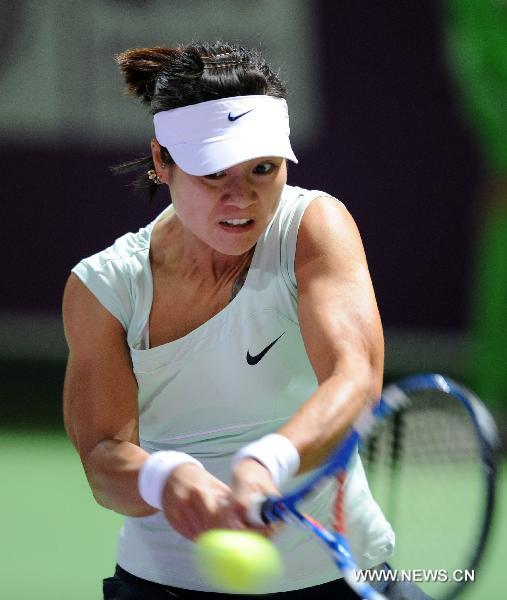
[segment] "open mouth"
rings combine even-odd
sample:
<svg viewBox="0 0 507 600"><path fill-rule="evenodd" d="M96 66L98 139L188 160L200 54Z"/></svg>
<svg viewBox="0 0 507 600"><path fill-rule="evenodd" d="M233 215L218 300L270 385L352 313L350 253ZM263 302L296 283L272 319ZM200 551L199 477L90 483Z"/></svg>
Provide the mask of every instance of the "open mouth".
<svg viewBox="0 0 507 600"><path fill-rule="evenodd" d="M254 223L253 219L229 219L227 220L220 221L220 225L228 229L233 229L244 230L250 228Z"/></svg>

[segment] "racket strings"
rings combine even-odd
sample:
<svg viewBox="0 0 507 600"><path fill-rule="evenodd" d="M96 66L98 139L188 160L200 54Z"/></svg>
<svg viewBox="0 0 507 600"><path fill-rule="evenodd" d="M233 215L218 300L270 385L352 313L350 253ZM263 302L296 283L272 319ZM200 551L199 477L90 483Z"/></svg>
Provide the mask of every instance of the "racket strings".
<svg viewBox="0 0 507 600"><path fill-rule="evenodd" d="M375 432L375 437L368 440L360 453L373 496L392 525L396 535L396 548L392 563L394 567L401 569L445 569L451 573L456 569L466 568L482 526L482 518L485 512L484 489L480 444L473 423L464 407L452 395L441 391L410 392L410 404L381 425Z"/></svg>
<svg viewBox="0 0 507 600"><path fill-rule="evenodd" d="M480 448L473 424L466 412L457 402L452 403L433 397L427 398L415 398L411 407L395 414L394 418L381 425L373 438L369 439L361 454L364 462L372 472L384 464L395 465L399 464L419 466L426 464L430 466L439 466L443 463L476 462L480 457Z"/></svg>

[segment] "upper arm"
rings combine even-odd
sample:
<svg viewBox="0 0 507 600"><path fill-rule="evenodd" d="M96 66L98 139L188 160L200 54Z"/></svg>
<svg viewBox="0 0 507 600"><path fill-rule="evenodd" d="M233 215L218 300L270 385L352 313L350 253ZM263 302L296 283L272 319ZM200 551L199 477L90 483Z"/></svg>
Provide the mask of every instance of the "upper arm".
<svg viewBox="0 0 507 600"><path fill-rule="evenodd" d="M137 384L133 372L124 329L116 318L107 311L76 275L71 274L66 285L63 302L63 318L69 352L64 389L64 422L68 435L84 460L99 442L109 439L127 441L138 444L138 425Z"/></svg>
<svg viewBox="0 0 507 600"><path fill-rule="evenodd" d="M383 365L383 342L382 327L363 247L358 230L352 218L343 205L332 198L323 197L313 200L305 211L299 228L295 262L295 269L298 288L298 316L306 350L313 368L320 383L334 373L343 372L359 377L367 375L368 387L373 386L375 394L379 394L382 383Z"/></svg>

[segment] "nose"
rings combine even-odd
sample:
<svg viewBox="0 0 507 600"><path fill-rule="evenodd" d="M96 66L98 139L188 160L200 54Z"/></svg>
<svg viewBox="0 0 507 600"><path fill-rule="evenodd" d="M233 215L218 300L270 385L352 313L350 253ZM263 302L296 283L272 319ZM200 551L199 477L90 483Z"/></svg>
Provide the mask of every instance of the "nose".
<svg viewBox="0 0 507 600"><path fill-rule="evenodd" d="M228 174L226 187L224 187L221 200L223 204L230 206L234 206L241 209L245 209L256 202L257 196L255 186L251 183L246 175L242 173L243 174Z"/></svg>

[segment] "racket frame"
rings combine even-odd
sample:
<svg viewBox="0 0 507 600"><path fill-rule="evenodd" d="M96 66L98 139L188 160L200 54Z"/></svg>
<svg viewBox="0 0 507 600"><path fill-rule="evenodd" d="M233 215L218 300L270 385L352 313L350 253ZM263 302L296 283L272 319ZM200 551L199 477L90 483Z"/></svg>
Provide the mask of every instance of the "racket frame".
<svg viewBox="0 0 507 600"><path fill-rule="evenodd" d="M407 394L431 389L440 390L455 397L466 410L473 424L479 443L480 456L485 478L486 496L485 509L481 526L481 533L467 569L476 569L484 552L494 512L497 467L500 443L497 428L490 414L479 399L471 392L451 379L440 374L426 373L407 377L385 388L379 401L374 407L363 411L353 427L329 457L324 465L320 468L301 486L280 497L266 498L260 505L260 515L263 522L267 524L281 520L298 526L313 536L325 546L350 587L362 598L369 600L381 600L385 597L365 582L359 581L356 575L359 569L352 554L344 531L331 532L310 516L299 511L295 505L311 494L324 480L345 473L351 458L357 448L369 438L375 429L375 425L410 402ZM459 594L466 582L464 577L461 582L457 582L445 599L450 599Z"/></svg>

